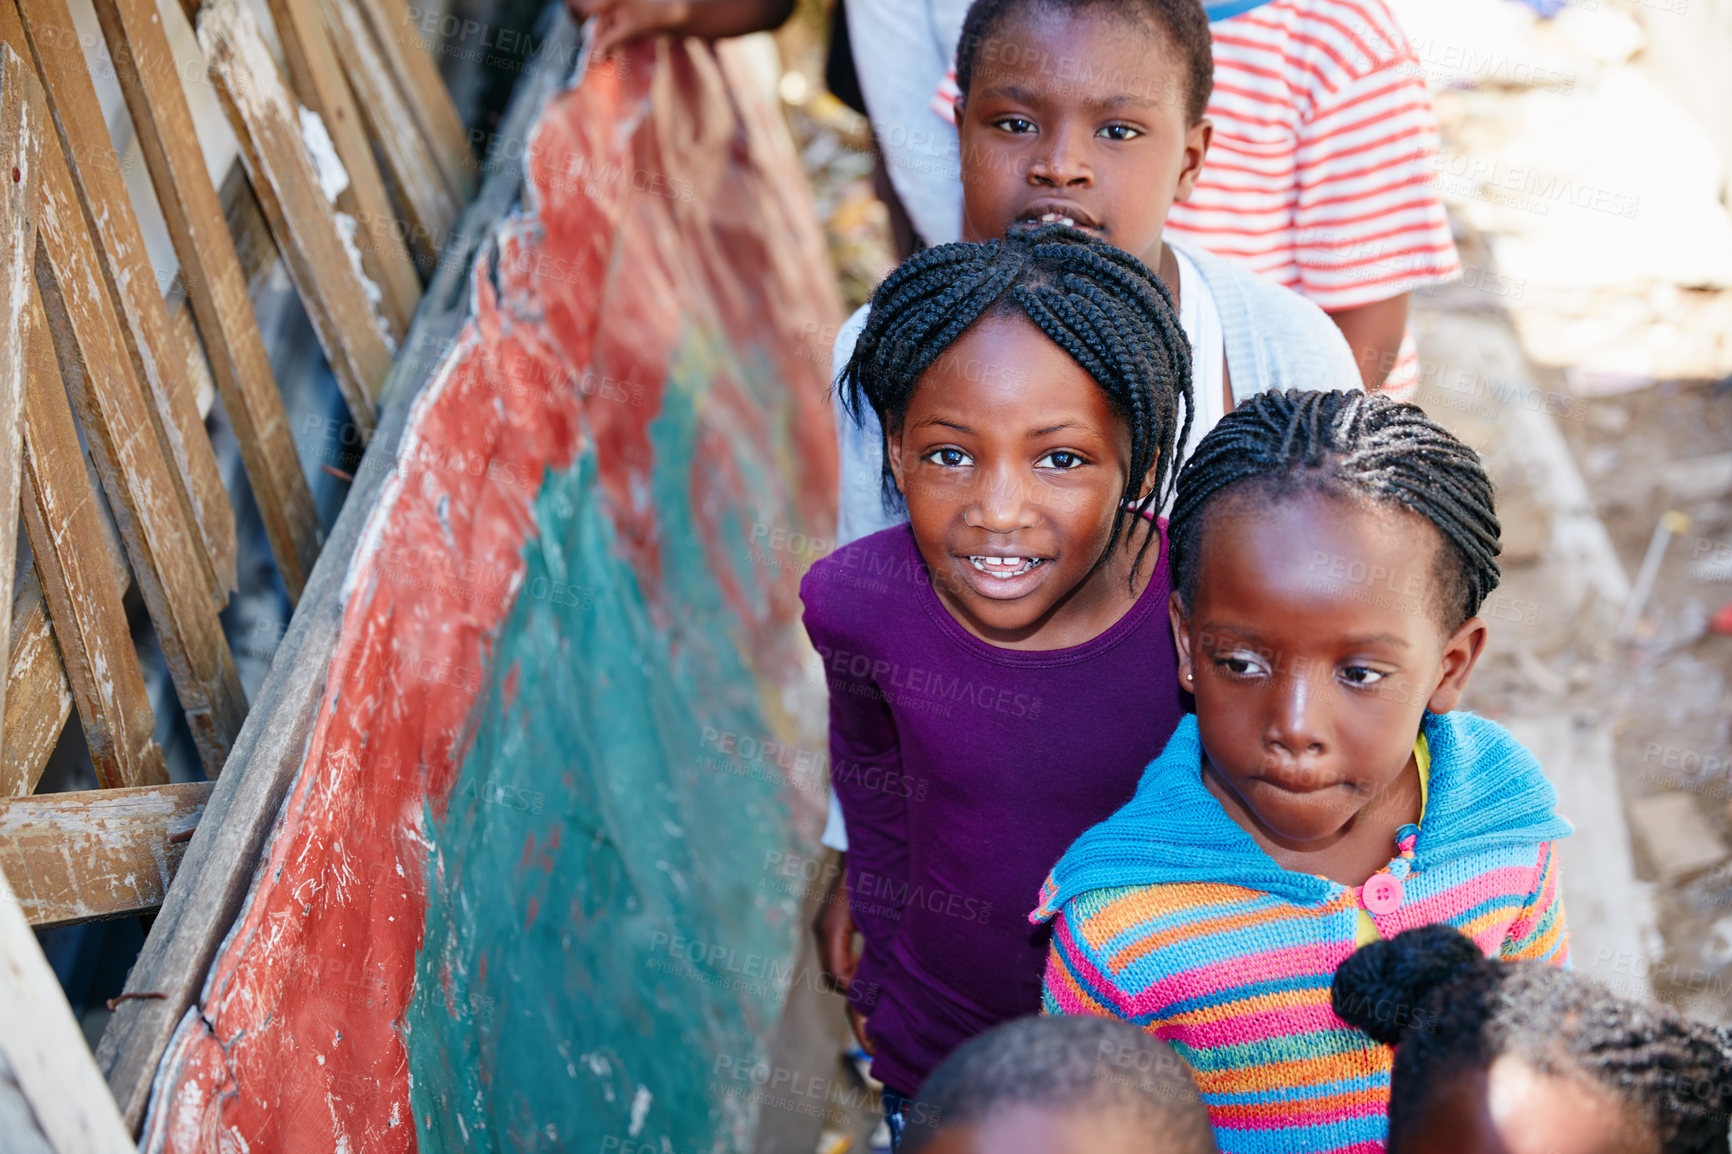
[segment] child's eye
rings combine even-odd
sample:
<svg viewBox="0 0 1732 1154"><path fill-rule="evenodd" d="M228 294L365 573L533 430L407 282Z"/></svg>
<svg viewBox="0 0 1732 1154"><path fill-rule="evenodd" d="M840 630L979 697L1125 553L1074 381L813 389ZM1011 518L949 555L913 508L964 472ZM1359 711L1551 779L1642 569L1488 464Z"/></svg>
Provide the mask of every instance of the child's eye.
<svg viewBox="0 0 1732 1154"><path fill-rule="evenodd" d="M1128 125L1120 124L1114 124L1103 127L1097 134L1105 137L1110 140L1119 141L1128 141L1143 135L1141 131Z"/></svg>
<svg viewBox="0 0 1732 1154"><path fill-rule="evenodd" d="M1046 454L1036 461L1036 468L1049 468L1067 472L1084 464L1083 458L1077 453L1065 450L1056 450Z"/></svg>
<svg viewBox="0 0 1732 1154"><path fill-rule="evenodd" d="M1035 131L1036 127L1032 121L1026 118L1017 116L1007 116L993 122L995 126L1013 134L1025 134Z"/></svg>
<svg viewBox="0 0 1732 1154"><path fill-rule="evenodd" d="M929 451L923 458L942 467L951 468L958 468L970 463L968 455L961 450L954 447L942 447Z"/></svg>
<svg viewBox="0 0 1732 1154"><path fill-rule="evenodd" d="M1252 656L1238 653L1216 655L1213 660L1217 668L1230 677L1241 678L1255 677L1267 672L1260 660Z"/></svg>
<svg viewBox="0 0 1732 1154"><path fill-rule="evenodd" d="M1382 672L1359 666L1345 667L1341 672L1341 676L1350 684L1358 686L1370 686L1382 680L1386 675Z"/></svg>

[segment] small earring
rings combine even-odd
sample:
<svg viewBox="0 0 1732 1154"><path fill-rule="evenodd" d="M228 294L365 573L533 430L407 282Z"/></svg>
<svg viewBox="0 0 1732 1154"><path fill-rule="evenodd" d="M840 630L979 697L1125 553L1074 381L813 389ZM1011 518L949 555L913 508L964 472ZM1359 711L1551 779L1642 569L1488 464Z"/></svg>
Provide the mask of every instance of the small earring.
<svg viewBox="0 0 1732 1154"><path fill-rule="evenodd" d="M1186 671L1185 678L1187 683L1191 683L1194 679L1192 672Z"/></svg>

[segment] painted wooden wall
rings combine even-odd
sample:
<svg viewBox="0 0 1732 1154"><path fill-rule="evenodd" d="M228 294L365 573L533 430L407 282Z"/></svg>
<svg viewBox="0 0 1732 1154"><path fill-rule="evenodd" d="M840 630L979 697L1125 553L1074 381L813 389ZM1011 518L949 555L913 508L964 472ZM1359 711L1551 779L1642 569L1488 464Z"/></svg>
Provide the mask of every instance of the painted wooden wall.
<svg viewBox="0 0 1732 1154"><path fill-rule="evenodd" d="M544 109L522 160L528 194L472 276L473 316L418 399L347 576L342 633L309 746L243 910L159 1069L143 1146L172 1151L537 1149L717 1151L750 1150L756 1122L751 1105L714 1084L716 1062L751 1062L778 1018L802 933L795 896L761 883L776 855L811 852L823 805L809 751L823 749L823 701L799 624L798 579L831 529L836 467L826 395L829 343L840 309L804 181L777 112L732 49L658 43L591 74Z"/></svg>

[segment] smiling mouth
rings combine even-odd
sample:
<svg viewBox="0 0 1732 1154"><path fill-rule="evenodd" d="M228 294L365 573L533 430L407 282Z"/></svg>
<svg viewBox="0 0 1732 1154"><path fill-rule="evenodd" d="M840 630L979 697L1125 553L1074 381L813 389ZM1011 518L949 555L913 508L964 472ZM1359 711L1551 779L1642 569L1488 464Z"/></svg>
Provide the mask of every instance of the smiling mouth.
<svg viewBox="0 0 1732 1154"><path fill-rule="evenodd" d="M1029 212L1018 218L1019 223L1044 225L1051 224L1061 224L1071 227L1097 232L1104 231L1101 225L1091 218L1073 213L1053 210L1041 212Z"/></svg>
<svg viewBox="0 0 1732 1154"><path fill-rule="evenodd" d="M1043 558L974 556L968 558L971 565L979 571L995 578L1006 580L1024 575L1047 561Z"/></svg>

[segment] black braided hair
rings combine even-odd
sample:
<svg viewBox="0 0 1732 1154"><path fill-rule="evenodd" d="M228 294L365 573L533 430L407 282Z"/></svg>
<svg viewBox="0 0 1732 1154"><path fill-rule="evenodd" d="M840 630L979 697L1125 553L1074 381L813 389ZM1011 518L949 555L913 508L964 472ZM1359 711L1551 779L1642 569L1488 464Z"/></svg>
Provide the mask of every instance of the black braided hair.
<svg viewBox="0 0 1732 1154"><path fill-rule="evenodd" d="M1662 1154L1726 1154L1732 1099L1732 1036L1663 1006L1619 997L1594 981L1542 962L1505 963L1486 959L1474 943L1449 926L1435 925L1405 931L1389 941L1370 943L1350 956L1337 972L1331 989L1335 1013L1379 1042L1396 1046L1391 1092L1389 1150L1394 1154L1423 1126L1436 1095L1460 1075L1488 1069L1495 1058L1507 1054L1550 1076L1569 1078L1627 1104L1660 1139Z"/></svg>
<svg viewBox="0 0 1732 1154"><path fill-rule="evenodd" d="M1272 500L1309 492L1397 506L1420 515L1436 527L1446 548L1439 550L1435 578L1447 633L1476 613L1499 580L1500 525L1494 511L1493 486L1477 454L1413 405L1358 391L1293 391L1260 393L1237 407L1204 436L1181 470L1168 529L1171 573L1184 604L1193 605L1208 510L1225 494L1252 495Z"/></svg>
<svg viewBox="0 0 1732 1154"><path fill-rule="evenodd" d="M957 84L965 104L982 47L1014 16L1031 7L1078 14L1088 9L1135 21L1163 34L1185 71L1187 125L1202 119L1212 90L1213 68L1210 24L1201 0L975 0L966 12L954 59Z"/></svg>
<svg viewBox="0 0 1732 1154"><path fill-rule="evenodd" d="M1187 1067L1170 1046L1125 1021L1091 1016L1022 1017L996 1027L960 1046L930 1075L909 1109L902 1148L909 1154L919 1154L946 1128L977 1125L1018 1106L1071 1115L1109 1116L1129 1124L1151 1154L1215 1154L1217 1148L1206 1111Z"/></svg>
<svg viewBox="0 0 1732 1154"><path fill-rule="evenodd" d="M888 432L900 427L919 380L953 342L984 316L1025 315L1095 380L1131 431L1131 449L1126 494L1102 560L1110 555L1126 526L1161 503L1173 474L1174 448L1187 440L1192 420L1190 348L1164 284L1136 258L1075 228L1054 224L1013 228L1005 239L947 244L918 253L895 270L874 293L868 318L837 385L843 404L857 420L869 409L878 415L886 434L881 450L885 507L899 511L901 504L889 463ZM1155 483L1139 497L1130 493L1153 466ZM1136 558L1133 575L1155 535L1152 519Z"/></svg>

